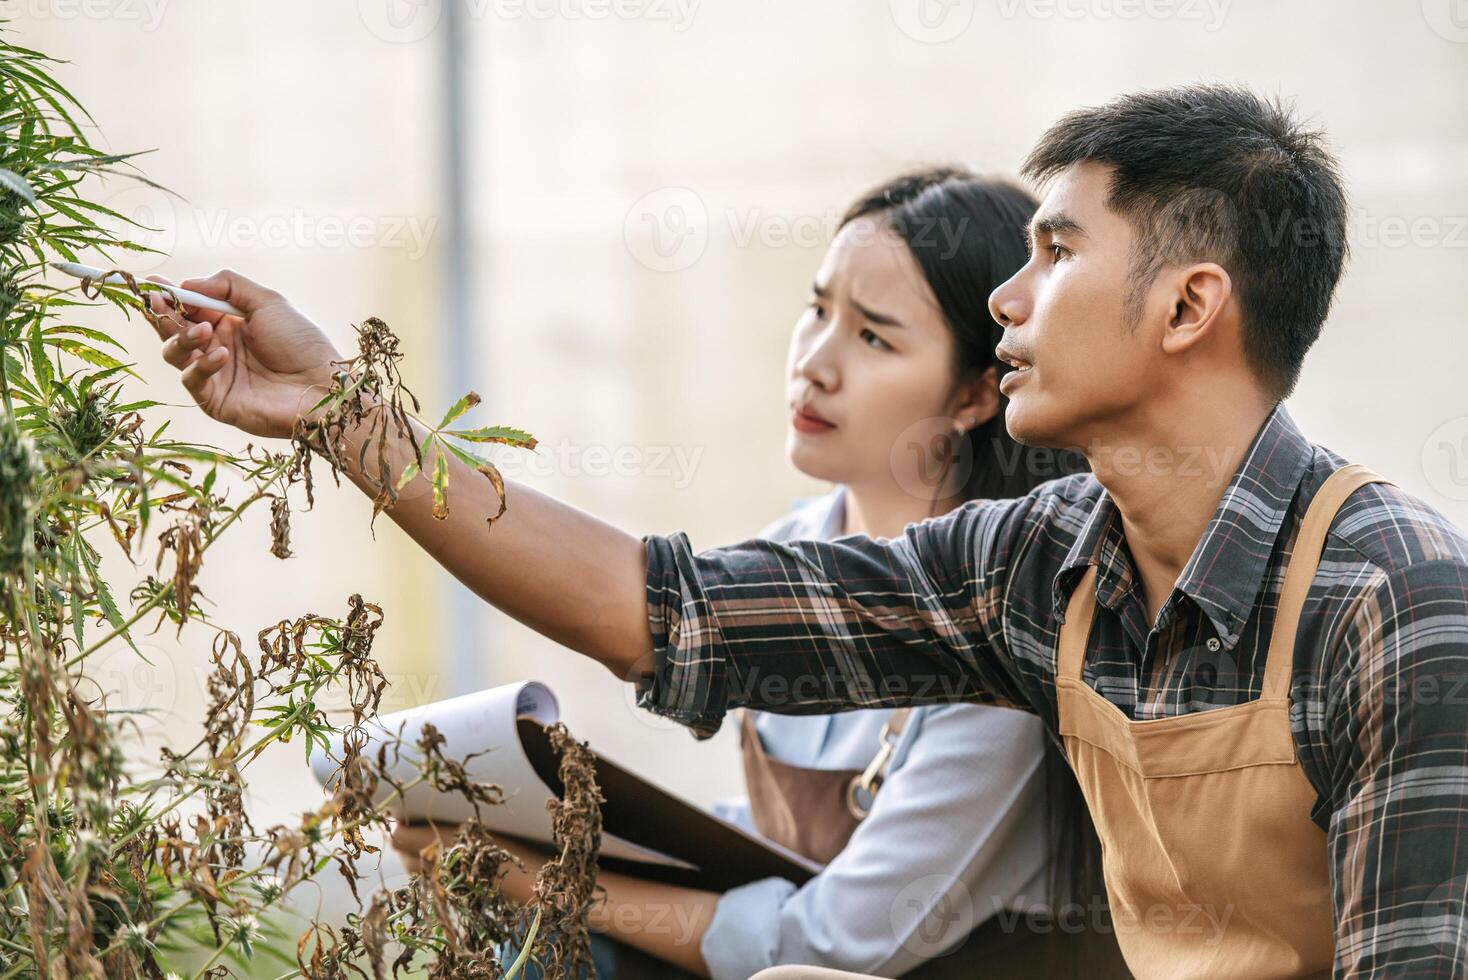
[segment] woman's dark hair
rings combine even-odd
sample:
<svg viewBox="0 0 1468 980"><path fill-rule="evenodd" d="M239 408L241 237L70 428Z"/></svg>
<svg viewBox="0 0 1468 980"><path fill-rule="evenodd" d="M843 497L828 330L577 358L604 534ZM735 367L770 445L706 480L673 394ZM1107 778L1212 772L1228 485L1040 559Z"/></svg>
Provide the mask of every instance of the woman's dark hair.
<svg viewBox="0 0 1468 980"><path fill-rule="evenodd" d="M988 296L1027 262L1026 227L1038 204L1030 194L1009 182L981 177L959 166L940 166L902 174L869 191L848 208L840 225L868 217L892 229L907 245L937 302L955 343L954 384L973 380L993 366L1000 377L1012 369L994 355L1003 331L989 313ZM1047 739L1045 763L1051 851L1050 893L1055 907L1079 902L1089 915L1091 902L1104 894L1100 880L1100 848L1083 796L1054 736ZM970 466L961 489L964 500L1022 497L1044 481L1088 469L1084 457L1074 452L1024 446L1009 436L1005 423L1006 398L1001 393L999 410L992 419L968 430L966 446L954 445L954 456L965 452Z"/></svg>
<svg viewBox="0 0 1468 980"><path fill-rule="evenodd" d="M872 218L893 230L907 245L937 302L955 343L954 384L976 379L993 366L1001 377L1012 369L993 354L1003 332L988 311L988 295L1026 263L1025 229L1038 204L1028 192L1006 181L984 178L957 166L942 166L901 174L861 196L843 215L841 227L861 218ZM967 431L967 446L955 445L952 455L968 469L961 487L936 494L935 498L960 493L964 499L996 499L1022 496L1044 481L1086 469L1083 457L1072 452L1020 445L1008 433L1004 419L1007 398L1000 394L1000 408L993 418Z"/></svg>

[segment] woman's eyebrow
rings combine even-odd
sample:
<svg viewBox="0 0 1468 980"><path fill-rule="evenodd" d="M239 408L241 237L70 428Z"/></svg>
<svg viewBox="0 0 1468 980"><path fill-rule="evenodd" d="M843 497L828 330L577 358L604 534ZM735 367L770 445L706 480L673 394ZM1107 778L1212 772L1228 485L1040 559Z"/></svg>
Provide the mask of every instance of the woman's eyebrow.
<svg viewBox="0 0 1468 980"><path fill-rule="evenodd" d="M850 303L868 320L877 324L897 328L902 328L906 325L893 316L872 310L853 298Z"/></svg>

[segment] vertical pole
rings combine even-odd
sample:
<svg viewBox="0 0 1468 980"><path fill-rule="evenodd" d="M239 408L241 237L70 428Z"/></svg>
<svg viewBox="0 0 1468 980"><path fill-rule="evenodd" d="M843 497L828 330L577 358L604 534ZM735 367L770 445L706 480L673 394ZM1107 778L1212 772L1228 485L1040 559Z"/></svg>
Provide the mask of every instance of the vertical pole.
<svg viewBox="0 0 1468 980"><path fill-rule="evenodd" d="M444 259L442 271L443 307L445 314L442 373L448 398L456 398L475 387L475 326L468 294L472 244L467 223L471 202L467 191L466 164L469 143L465 85L465 13L461 0L444 0L442 27L444 186L440 227L443 231ZM451 696L486 687L488 646L481 624L484 612L483 602L453 576L441 571L447 628L439 634L449 648L439 652L438 662L447 666L446 685L435 697Z"/></svg>

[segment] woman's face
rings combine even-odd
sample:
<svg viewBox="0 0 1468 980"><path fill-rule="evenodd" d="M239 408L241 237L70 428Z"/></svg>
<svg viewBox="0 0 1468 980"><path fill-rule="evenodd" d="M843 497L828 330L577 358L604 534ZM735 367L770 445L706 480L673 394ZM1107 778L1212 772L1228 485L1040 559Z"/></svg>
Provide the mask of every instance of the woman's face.
<svg viewBox="0 0 1468 980"><path fill-rule="evenodd" d="M956 423L971 429L974 417L982 424L998 409L993 382L955 386L953 373L954 341L933 294L909 248L896 233L879 221L862 217L844 226L829 248L814 280L811 301L794 328L787 364L788 456L801 471L819 479L848 484L893 482L928 500L938 483L942 459L953 450Z"/></svg>

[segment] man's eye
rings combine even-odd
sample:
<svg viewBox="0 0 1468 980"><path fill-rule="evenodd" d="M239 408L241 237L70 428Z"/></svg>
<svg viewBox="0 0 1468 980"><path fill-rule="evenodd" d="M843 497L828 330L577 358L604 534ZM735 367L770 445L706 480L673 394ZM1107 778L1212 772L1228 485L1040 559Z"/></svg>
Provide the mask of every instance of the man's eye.
<svg viewBox="0 0 1468 980"><path fill-rule="evenodd" d="M825 315L825 309L822 303L818 300L813 299L808 304L808 309L816 314L817 317L824 319Z"/></svg>
<svg viewBox="0 0 1468 980"><path fill-rule="evenodd" d="M1054 261L1058 261L1063 258L1071 254L1070 251L1058 243L1052 243L1046 246Z"/></svg>
<svg viewBox="0 0 1468 980"><path fill-rule="evenodd" d="M863 328L860 334L861 339L870 346L880 349L892 350L891 346L878 335L868 328Z"/></svg>

